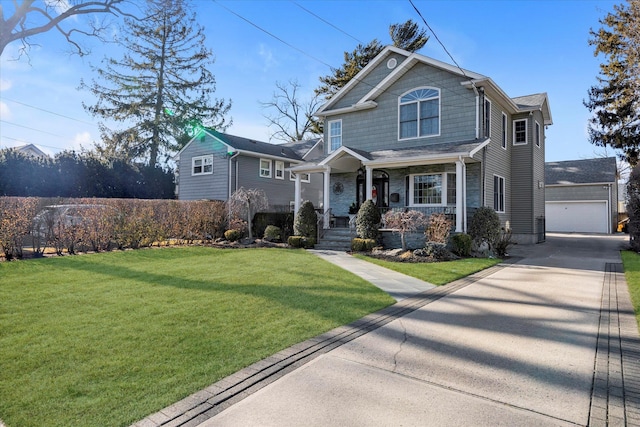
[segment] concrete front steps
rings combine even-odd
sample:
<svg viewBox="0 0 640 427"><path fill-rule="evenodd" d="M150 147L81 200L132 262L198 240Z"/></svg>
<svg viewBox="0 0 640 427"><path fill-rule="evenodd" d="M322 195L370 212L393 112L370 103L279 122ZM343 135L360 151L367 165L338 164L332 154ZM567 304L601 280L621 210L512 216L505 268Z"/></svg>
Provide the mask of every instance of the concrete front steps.
<svg viewBox="0 0 640 427"><path fill-rule="evenodd" d="M347 251L351 250L351 241L356 235L355 230L351 230L348 228L332 228L324 230L324 236L318 241L314 247L314 249L323 250Z"/></svg>

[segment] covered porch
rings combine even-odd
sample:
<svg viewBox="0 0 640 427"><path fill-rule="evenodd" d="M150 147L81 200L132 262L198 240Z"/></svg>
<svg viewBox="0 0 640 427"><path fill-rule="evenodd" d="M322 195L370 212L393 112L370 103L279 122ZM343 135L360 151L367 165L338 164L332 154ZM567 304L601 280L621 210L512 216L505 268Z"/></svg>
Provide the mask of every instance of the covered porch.
<svg viewBox="0 0 640 427"><path fill-rule="evenodd" d="M367 200L372 200L382 213L391 210L417 210L429 215L436 213L445 213L455 225L455 232L467 232L467 208L478 207L480 188L469 183L479 181L475 175L479 175L480 165L473 156L488 143L488 139L483 141L457 145L448 151L445 146L367 152L343 146L314 164L309 163L291 168L296 175L294 209L296 213L301 205L300 177L302 173L318 173L323 175L323 200L321 224L324 229L349 225L350 216ZM468 176L468 167L472 167L472 180Z"/></svg>

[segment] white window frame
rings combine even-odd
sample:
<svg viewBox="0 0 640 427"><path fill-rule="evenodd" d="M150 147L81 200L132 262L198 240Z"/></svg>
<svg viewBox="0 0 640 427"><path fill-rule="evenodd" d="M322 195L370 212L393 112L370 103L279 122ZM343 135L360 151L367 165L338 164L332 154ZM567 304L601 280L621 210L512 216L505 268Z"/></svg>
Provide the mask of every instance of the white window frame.
<svg viewBox="0 0 640 427"><path fill-rule="evenodd" d="M485 98L484 101L484 136L490 139L491 135L491 101L487 98Z"/></svg>
<svg viewBox="0 0 640 427"><path fill-rule="evenodd" d="M455 204L457 200L449 201L447 200L448 190L448 175L455 175L455 172L438 172L436 173L418 173L409 175L409 195L408 206L413 207L426 207L447 206L450 204ZM414 203L414 178L417 176L426 176L424 175L440 176L442 186L441 189L441 199L440 203L430 204L418 204Z"/></svg>
<svg viewBox="0 0 640 427"><path fill-rule="evenodd" d="M526 145L528 141L528 119L515 119L517 120L513 120L513 145ZM524 122L525 126L525 137L524 142L518 142L516 138L516 124L520 122Z"/></svg>
<svg viewBox="0 0 640 427"><path fill-rule="evenodd" d="M502 176L494 174L493 207L496 212L502 213L506 212L506 179ZM496 189L496 178L498 183L499 187L500 188Z"/></svg>
<svg viewBox="0 0 640 427"><path fill-rule="evenodd" d="M535 135L534 133L535 142L536 146L540 148L541 146L541 130L540 123L537 121L535 121L535 131L534 129Z"/></svg>
<svg viewBox="0 0 640 427"><path fill-rule="evenodd" d="M398 141L402 141L421 138L427 138L440 136L441 130L441 90L435 87L426 86L414 88L402 94L398 98L398 117L397 121L398 125ZM421 135L420 118L420 102L431 101L433 100L437 100L438 105L437 112L437 132L432 134ZM417 124L415 136L411 136L401 137L401 110L402 106L413 104L413 103L417 104L416 113L417 114L416 118ZM416 100L402 102L402 98L410 94L420 90L433 90L437 92L437 96L433 96L426 98L414 99Z"/></svg>
<svg viewBox="0 0 640 427"><path fill-rule="evenodd" d="M208 175L213 174L213 154L208 154L210 155L205 155L192 157L192 161L191 174L193 176ZM201 168L199 172L195 171L196 167ZM200 162L198 166L195 163Z"/></svg>
<svg viewBox="0 0 640 427"><path fill-rule="evenodd" d="M306 183L310 183L310 174L308 173L302 173L301 176L301 182ZM295 182L296 174L291 171L290 172L290 180Z"/></svg>
<svg viewBox="0 0 640 427"><path fill-rule="evenodd" d="M268 159L260 158L259 165L259 176L262 178L271 178L272 176L272 160ZM263 162L268 163L268 168L264 167L263 166Z"/></svg>
<svg viewBox="0 0 640 427"><path fill-rule="evenodd" d="M506 150L507 149L508 141L508 119L507 115L503 112L502 113L502 134L501 138L502 138L501 144L502 148Z"/></svg>
<svg viewBox="0 0 640 427"><path fill-rule="evenodd" d="M277 179L284 180L285 170L285 163L282 161L277 161L276 159L275 164L275 178Z"/></svg>
<svg viewBox="0 0 640 427"><path fill-rule="evenodd" d="M342 146L342 118L337 120L333 120L328 122L328 138L329 142L328 147L328 152L330 153L336 150ZM338 125L337 129L339 129L339 133L335 134L332 134L332 129L333 131L332 125ZM333 142L335 138L340 143L334 148Z"/></svg>

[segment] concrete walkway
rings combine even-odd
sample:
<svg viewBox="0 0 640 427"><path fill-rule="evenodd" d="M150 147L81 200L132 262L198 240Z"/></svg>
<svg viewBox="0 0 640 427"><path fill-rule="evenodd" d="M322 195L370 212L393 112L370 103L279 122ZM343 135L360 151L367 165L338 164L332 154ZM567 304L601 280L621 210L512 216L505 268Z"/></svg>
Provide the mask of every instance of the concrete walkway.
<svg viewBox="0 0 640 427"><path fill-rule="evenodd" d="M137 423L136 426L285 426L368 425L451 426L640 425L640 338L623 274L618 250L624 245L624 236L549 235L546 244L516 247L512 251L518 262L506 263L448 285L427 290L363 319L297 345L257 363Z"/></svg>
<svg viewBox="0 0 640 427"><path fill-rule="evenodd" d="M393 271L354 257L345 252L325 250L310 250L309 252L313 253L325 260L353 273L370 282L390 295L397 301L410 297L436 287L433 284Z"/></svg>

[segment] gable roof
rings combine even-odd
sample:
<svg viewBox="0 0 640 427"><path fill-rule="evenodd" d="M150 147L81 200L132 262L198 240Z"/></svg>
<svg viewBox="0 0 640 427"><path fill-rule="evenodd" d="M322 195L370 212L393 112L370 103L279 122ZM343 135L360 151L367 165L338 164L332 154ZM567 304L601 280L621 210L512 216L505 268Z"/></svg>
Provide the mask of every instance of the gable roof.
<svg viewBox="0 0 640 427"><path fill-rule="evenodd" d="M298 142L282 144L273 144L219 132L212 129L206 128L203 133L225 145L230 152L247 154L252 155L261 155L275 158L279 158L298 162L302 162L305 154L318 144L319 140L307 140ZM194 137L176 154L175 158L178 159L181 153L190 145L195 141L200 140L203 134L199 134Z"/></svg>
<svg viewBox="0 0 640 427"><path fill-rule="evenodd" d="M25 144L27 145L17 146L11 149L15 151L23 154L30 157L39 158L48 158L48 155L33 144Z"/></svg>
<svg viewBox="0 0 640 427"><path fill-rule="evenodd" d="M376 98L411 69L415 65L421 63L440 69L467 79L460 84L474 90L481 88L491 95L501 98L505 104L510 108L512 113L525 112L540 110L544 116L544 125L552 125L552 120L547 93L542 93L515 98L511 98L490 78L481 74L468 70L416 53L412 53L393 46L387 46L341 89L315 112L315 116L321 117L348 112L373 108L377 106ZM391 53L404 56L404 60L399 64L383 79L355 103L350 106L336 109L331 109L357 84L362 82L364 78L389 57Z"/></svg>
<svg viewBox="0 0 640 427"><path fill-rule="evenodd" d="M550 162L545 162L545 181L546 185L593 184L600 183L615 183L617 180L617 166L615 157L608 157L606 158L597 158L593 159Z"/></svg>

